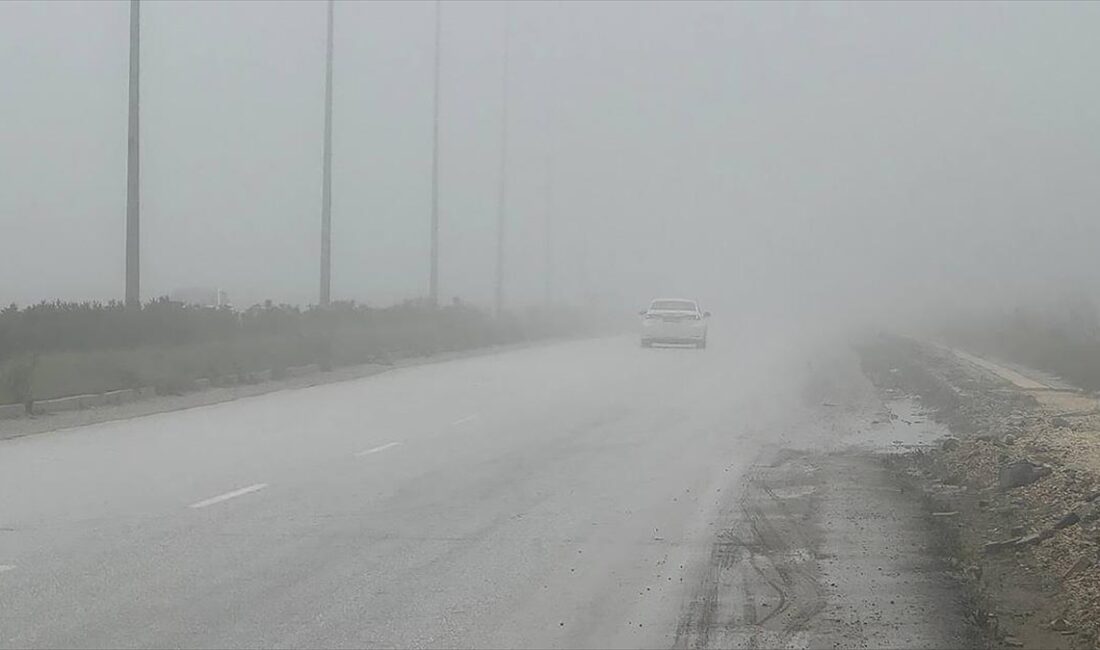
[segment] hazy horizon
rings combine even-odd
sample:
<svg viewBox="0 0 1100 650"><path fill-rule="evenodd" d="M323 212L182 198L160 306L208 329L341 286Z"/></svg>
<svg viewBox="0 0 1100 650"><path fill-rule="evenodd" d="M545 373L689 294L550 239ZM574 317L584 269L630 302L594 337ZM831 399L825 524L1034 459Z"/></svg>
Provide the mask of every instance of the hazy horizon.
<svg viewBox="0 0 1100 650"><path fill-rule="evenodd" d="M724 310L779 307L816 316L918 314L986 301L1025 299L1071 287L1090 291L1100 278L1093 251L1100 233L1094 172L1100 164L1100 91L1090 81L1100 74L1100 4L565 3L443 2L440 167L441 296L490 305L493 287L504 29L510 30L507 300L516 306L543 300L545 217L551 214L555 297L575 303L588 294L626 305L658 295L687 295ZM221 287L236 302L317 302L325 18L323 2L177 2L142 4L142 262L144 299L189 286ZM122 298L124 258L128 2L0 3L0 72L9 91L0 107L0 248L0 303ZM333 297L383 305L427 294L434 3L336 1L334 105Z"/></svg>

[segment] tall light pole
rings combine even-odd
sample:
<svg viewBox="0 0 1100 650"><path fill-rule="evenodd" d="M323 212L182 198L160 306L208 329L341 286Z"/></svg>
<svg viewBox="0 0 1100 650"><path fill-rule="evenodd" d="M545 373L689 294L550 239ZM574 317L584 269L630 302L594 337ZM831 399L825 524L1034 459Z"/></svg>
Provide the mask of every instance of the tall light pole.
<svg viewBox="0 0 1100 650"><path fill-rule="evenodd" d="M431 212L429 301L432 307L438 306L439 244L438 188L439 168L439 126L440 104L440 68L441 46L441 0L435 0L435 30L433 116L432 184L431 195Z"/></svg>
<svg viewBox="0 0 1100 650"><path fill-rule="evenodd" d="M140 181L139 113L140 109L139 96L140 68L140 0L131 0L130 7L129 94L127 169L127 180L125 266L125 301L128 306L140 306Z"/></svg>
<svg viewBox="0 0 1100 650"><path fill-rule="evenodd" d="M507 5L505 5L503 59L502 66L502 105L500 151L500 162L498 196L496 256L496 275L494 308L497 318L503 314L503 278L505 259L505 237L508 176L507 178L508 148L509 87L509 55L510 45L509 41L510 21Z"/></svg>
<svg viewBox="0 0 1100 650"><path fill-rule="evenodd" d="M558 89L556 79L555 70L551 68L546 76L545 88L549 91L545 106L545 124L546 151L544 225L543 239L544 249L544 300L546 308L550 308L554 298L554 232L553 223L555 208L555 139L559 133L556 127ZM549 55L547 64L551 66L556 65L556 47L557 39L552 38L549 45L545 50ZM561 16L561 4L554 6L554 16Z"/></svg>
<svg viewBox="0 0 1100 650"><path fill-rule="evenodd" d="M322 197L320 302L320 306L329 306L331 297L331 196L332 174L332 128L333 28L334 0L327 0L327 31L324 127Z"/></svg>
<svg viewBox="0 0 1100 650"><path fill-rule="evenodd" d="M543 236L544 246L544 294L545 307L550 308L553 301L553 288L554 266L553 250L554 182L552 153L548 153L546 158L545 199L544 228Z"/></svg>

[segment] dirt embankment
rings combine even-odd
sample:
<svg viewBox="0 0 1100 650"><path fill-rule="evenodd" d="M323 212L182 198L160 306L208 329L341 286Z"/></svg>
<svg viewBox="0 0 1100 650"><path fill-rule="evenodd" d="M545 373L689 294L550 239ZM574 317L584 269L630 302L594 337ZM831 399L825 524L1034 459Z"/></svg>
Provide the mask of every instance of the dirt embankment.
<svg viewBox="0 0 1100 650"><path fill-rule="evenodd" d="M887 396L914 395L955 434L938 448L899 456L893 463L899 480L920 491L931 513L931 518L950 542L957 570L965 577L975 607L994 638L1007 647L1100 648L1100 416L1088 397L1060 391L1028 391L1003 380L941 348L902 339L883 337L862 348L864 371Z"/></svg>

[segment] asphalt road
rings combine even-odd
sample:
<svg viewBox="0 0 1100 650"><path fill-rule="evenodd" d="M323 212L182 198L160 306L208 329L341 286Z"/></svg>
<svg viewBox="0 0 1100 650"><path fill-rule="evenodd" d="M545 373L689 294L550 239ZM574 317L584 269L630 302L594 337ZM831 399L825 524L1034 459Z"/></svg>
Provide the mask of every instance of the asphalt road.
<svg viewBox="0 0 1100 650"><path fill-rule="evenodd" d="M0 647L24 647L649 646L670 647L685 604L711 553L716 513L755 457L805 436L818 436L799 397L807 364L804 352L778 336L712 336L710 349L640 349L632 337L569 342L405 368L365 379L268 394L227 403L0 441Z"/></svg>

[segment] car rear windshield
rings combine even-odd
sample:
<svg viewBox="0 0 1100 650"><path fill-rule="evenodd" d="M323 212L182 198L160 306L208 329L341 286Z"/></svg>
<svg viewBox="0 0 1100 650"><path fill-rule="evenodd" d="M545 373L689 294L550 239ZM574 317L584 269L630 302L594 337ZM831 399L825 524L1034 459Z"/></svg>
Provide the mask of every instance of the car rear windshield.
<svg viewBox="0 0 1100 650"><path fill-rule="evenodd" d="M652 302L650 308L652 310L670 310L693 311L697 310L695 303L691 301L681 300L658 300Z"/></svg>

